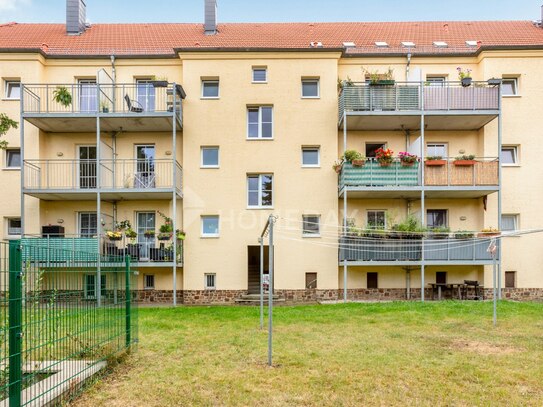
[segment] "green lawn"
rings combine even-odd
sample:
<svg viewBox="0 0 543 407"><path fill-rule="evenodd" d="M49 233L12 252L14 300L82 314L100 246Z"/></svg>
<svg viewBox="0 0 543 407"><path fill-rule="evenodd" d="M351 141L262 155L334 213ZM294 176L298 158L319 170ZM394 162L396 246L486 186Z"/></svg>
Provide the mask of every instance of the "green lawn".
<svg viewBox="0 0 543 407"><path fill-rule="evenodd" d="M492 303L465 302L413 303L396 303L275 307L274 354L275 368L266 367L267 333L259 330L258 307L208 307L144 308L139 311L140 343L137 352L129 356L127 362L94 386L76 402L76 406L254 406L458 405L543 405L543 304L502 302L499 306L499 326L492 327Z"/></svg>

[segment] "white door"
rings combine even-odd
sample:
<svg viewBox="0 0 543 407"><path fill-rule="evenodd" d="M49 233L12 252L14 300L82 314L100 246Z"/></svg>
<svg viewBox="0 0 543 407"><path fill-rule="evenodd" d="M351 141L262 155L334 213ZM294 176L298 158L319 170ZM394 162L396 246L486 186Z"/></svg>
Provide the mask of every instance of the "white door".
<svg viewBox="0 0 543 407"><path fill-rule="evenodd" d="M148 260L150 257L150 249L155 247L155 236L145 236L145 231L151 231L155 232L156 222L156 216L155 212L137 212L136 216L137 218L137 233L138 243L140 247L140 259L144 260Z"/></svg>
<svg viewBox="0 0 543 407"><path fill-rule="evenodd" d="M135 188L141 188L145 189L150 188L155 188L156 183L155 164L155 145L136 145L135 148L136 161L135 176Z"/></svg>
<svg viewBox="0 0 543 407"><path fill-rule="evenodd" d="M83 145L78 147L78 155L79 159L78 170L78 187L82 189L92 189L96 188L97 184L96 180L97 174L97 151L96 146L92 145Z"/></svg>

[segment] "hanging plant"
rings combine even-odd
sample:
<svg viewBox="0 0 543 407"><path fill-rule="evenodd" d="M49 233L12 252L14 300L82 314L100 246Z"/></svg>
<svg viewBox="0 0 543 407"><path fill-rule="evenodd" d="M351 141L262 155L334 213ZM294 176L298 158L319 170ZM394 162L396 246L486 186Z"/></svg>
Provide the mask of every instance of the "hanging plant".
<svg viewBox="0 0 543 407"><path fill-rule="evenodd" d="M71 105L72 101L72 96L67 87L63 86L57 86L57 87L53 92L53 99L56 103L60 104L65 107L67 107Z"/></svg>

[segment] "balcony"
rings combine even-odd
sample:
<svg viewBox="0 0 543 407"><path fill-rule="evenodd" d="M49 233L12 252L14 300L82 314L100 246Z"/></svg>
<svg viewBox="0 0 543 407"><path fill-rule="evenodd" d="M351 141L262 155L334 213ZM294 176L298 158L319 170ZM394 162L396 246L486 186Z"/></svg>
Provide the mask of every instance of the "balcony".
<svg viewBox="0 0 543 407"><path fill-rule="evenodd" d="M182 167L178 162L171 159L142 160L138 159L110 159L94 160L72 159L59 159L55 160L24 160L24 184L23 193L45 200L91 200L96 199L96 193L100 192L103 200L129 200L172 199L174 190L178 196L182 198ZM100 169L100 181L98 184L98 165ZM175 186L174 183L174 167L175 169Z"/></svg>
<svg viewBox="0 0 543 407"><path fill-rule="evenodd" d="M345 237L340 238L341 247L339 254L339 261L354 265L421 265L424 251L424 263L428 265L483 265L492 263L492 256L487 251L491 238L455 239L457 238L433 239L429 238L421 239L398 239L382 237L378 238L364 237Z"/></svg>
<svg viewBox="0 0 543 407"><path fill-rule="evenodd" d="M351 130L385 130L420 129L421 121L420 115L425 114L425 129L430 130L472 130L479 129L494 119L499 114L500 104L500 85L490 82L473 82L471 86L463 87L460 82L446 82L437 86L431 86L422 82L398 82L388 85L375 85L363 83L345 84L339 98L339 124L342 129L344 124L343 119L344 113L348 115L347 128ZM385 121L382 116L388 116Z"/></svg>
<svg viewBox="0 0 543 407"><path fill-rule="evenodd" d="M36 248L32 252L32 257L27 259L39 264L40 267L74 267L88 265L88 263L98 261L97 253L100 249L101 262L106 265L118 256L130 256L132 264L139 266L164 266L173 265L173 240L161 241L154 237L142 236L136 239L128 239L124 237L119 241L112 241L106 236L96 237L98 236L86 237L77 235L67 236L49 237L28 236L23 238L24 247ZM183 265L183 240L176 240L176 265Z"/></svg>
<svg viewBox="0 0 543 407"><path fill-rule="evenodd" d="M427 198L477 198L496 192L499 188L499 158L478 158L471 162L462 165L453 158L446 158L432 162L425 162L424 186L421 181L422 177L421 162L415 162L410 166L404 166L397 157L389 166L384 167L374 158L368 158L362 167L356 167L348 162L343 163L339 178L339 197L343 196L344 191L348 191L348 198L418 198L423 188Z"/></svg>
<svg viewBox="0 0 543 407"><path fill-rule="evenodd" d="M21 98L22 112L24 119L44 131L51 132L97 132L97 117L100 117L100 131L133 131L172 131L174 123L179 131L182 127L182 103L185 93L180 85L164 84L157 86L150 82L138 84L54 84L22 85ZM60 89L65 96L65 103L60 103L57 96Z"/></svg>

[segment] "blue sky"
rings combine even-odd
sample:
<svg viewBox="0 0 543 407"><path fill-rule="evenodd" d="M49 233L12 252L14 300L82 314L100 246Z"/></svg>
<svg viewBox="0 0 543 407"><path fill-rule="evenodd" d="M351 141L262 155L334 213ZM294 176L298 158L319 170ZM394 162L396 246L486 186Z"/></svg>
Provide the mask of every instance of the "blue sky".
<svg viewBox="0 0 543 407"><path fill-rule="evenodd" d="M219 22L263 22L304 21L403 21L426 20L531 20L541 19L540 7L543 0L482 0L468 1L418 0L287 0L219 0ZM87 17L93 23L120 22L201 22L203 18L203 0L87 0ZM65 17L65 0L0 0L0 22L16 21L21 22L63 22Z"/></svg>

